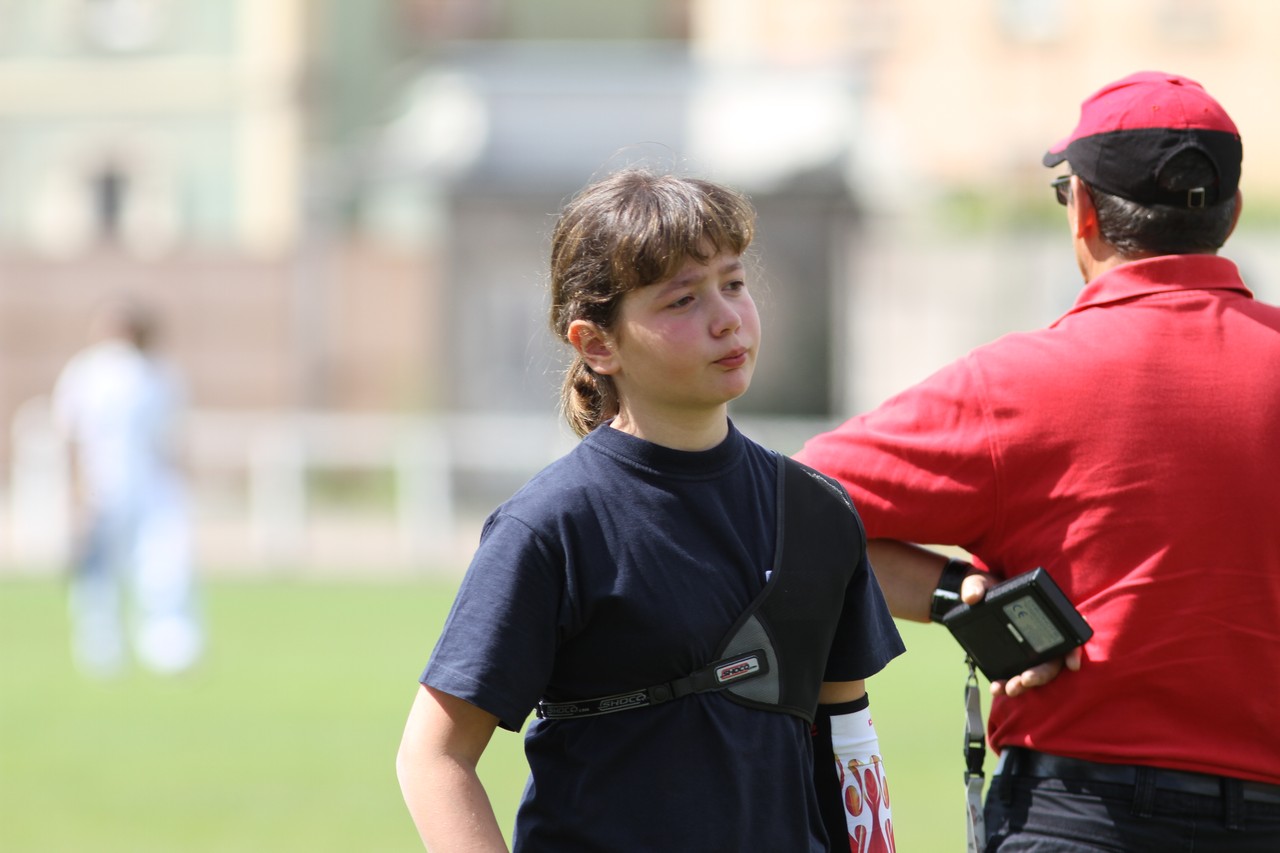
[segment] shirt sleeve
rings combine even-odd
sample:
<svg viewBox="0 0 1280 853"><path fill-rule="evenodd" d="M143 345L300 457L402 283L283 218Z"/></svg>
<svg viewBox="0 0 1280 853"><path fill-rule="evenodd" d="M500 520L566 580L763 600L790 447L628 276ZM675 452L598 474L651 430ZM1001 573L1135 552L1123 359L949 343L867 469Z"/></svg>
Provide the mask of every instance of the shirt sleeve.
<svg viewBox="0 0 1280 853"><path fill-rule="evenodd" d="M502 727L517 732L547 685L554 662L557 639L557 618L563 586L562 560L557 561L548 545L520 520L498 512L487 521L479 545L461 585L431 657L420 679L421 683L463 699L497 716Z"/></svg>
<svg viewBox="0 0 1280 853"><path fill-rule="evenodd" d="M968 359L961 359L874 409L808 441L794 458L840 481L850 494L870 538L887 538L922 544L954 544L971 548L999 522L999 493L995 463L998 453L991 426L996 413L989 411L980 376Z"/></svg>
<svg viewBox="0 0 1280 853"><path fill-rule="evenodd" d="M892 659L905 651L905 646L897 629L870 564L864 552L858 566L846 587L844 606L836 630L824 675L824 681L853 681L868 678L883 669Z"/></svg>

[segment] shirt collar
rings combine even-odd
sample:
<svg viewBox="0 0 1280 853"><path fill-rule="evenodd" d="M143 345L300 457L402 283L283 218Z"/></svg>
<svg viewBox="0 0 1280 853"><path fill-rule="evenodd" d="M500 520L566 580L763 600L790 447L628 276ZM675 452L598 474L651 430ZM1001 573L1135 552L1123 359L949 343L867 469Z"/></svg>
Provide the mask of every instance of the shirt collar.
<svg viewBox="0 0 1280 853"><path fill-rule="evenodd" d="M584 438L584 443L617 459L659 474L684 479L702 479L721 475L740 462L746 446L746 440L730 419L726 437L721 443L710 449L699 451L685 451L659 445L612 428L607 421L593 430Z"/></svg>
<svg viewBox="0 0 1280 853"><path fill-rule="evenodd" d="M1234 290L1252 299L1253 294L1243 282L1236 264L1227 258L1204 254L1185 254L1154 257L1125 263L1098 276L1083 288L1068 315L1090 308L1155 294L1183 291Z"/></svg>

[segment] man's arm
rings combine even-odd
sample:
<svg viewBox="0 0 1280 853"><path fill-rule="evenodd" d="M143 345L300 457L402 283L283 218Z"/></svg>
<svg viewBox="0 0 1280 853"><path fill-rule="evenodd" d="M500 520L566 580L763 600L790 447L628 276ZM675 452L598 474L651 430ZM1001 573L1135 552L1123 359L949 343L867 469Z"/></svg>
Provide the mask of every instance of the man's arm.
<svg viewBox="0 0 1280 853"><path fill-rule="evenodd" d="M868 542L868 555L891 612L896 618L928 623L933 594L949 558L913 544L887 539L873 539ZM1036 666L1006 680L992 681L991 694L1015 697L1028 689L1045 685L1056 678L1064 667L1073 671L1080 670L1083 649L1077 647L1061 659ZM974 605L984 597L987 589L996 582L988 573L976 570L963 579L960 592L961 602Z"/></svg>
<svg viewBox="0 0 1280 853"><path fill-rule="evenodd" d="M947 557L912 544L886 539L870 539L868 543L868 556L893 617L918 622L929 622L932 596L947 561ZM980 599L986 587L976 591L975 601Z"/></svg>

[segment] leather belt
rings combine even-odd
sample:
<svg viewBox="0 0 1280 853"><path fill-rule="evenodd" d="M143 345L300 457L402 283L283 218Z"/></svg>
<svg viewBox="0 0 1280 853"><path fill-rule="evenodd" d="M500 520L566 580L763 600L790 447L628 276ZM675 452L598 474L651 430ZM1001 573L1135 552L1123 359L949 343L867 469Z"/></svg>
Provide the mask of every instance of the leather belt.
<svg viewBox="0 0 1280 853"><path fill-rule="evenodd" d="M1017 747L1007 747L1002 751L995 773L1013 776L1095 782L1133 786L1137 786L1140 772L1148 771L1154 774L1154 788L1160 790L1212 797L1222 797L1225 784L1240 784L1244 801L1280 805L1280 786L1254 781L1154 767L1122 764L1108 764L1058 756Z"/></svg>

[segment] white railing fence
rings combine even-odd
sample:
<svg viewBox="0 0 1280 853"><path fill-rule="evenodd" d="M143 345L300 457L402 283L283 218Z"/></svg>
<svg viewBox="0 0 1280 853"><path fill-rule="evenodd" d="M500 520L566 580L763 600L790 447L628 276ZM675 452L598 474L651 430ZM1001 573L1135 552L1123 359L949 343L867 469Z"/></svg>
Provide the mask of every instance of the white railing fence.
<svg viewBox="0 0 1280 853"><path fill-rule="evenodd" d="M201 565L252 569L342 567L356 572L439 566L459 569L474 542L481 518L519 483L571 448L577 440L555 414L504 413L419 415L197 410L189 415L185 432L185 457L193 499L195 534ZM0 565L13 570L38 571L66 563L72 544L71 486L67 450L51 426L47 401L41 397L24 404L11 423L11 462L7 493L0 489ZM759 442L791 453L808 437L831 423L811 418L735 417L740 427ZM316 477L324 473L359 477L377 474L390 484L387 495L346 506L317 498Z"/></svg>

